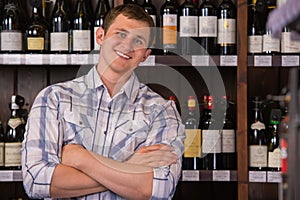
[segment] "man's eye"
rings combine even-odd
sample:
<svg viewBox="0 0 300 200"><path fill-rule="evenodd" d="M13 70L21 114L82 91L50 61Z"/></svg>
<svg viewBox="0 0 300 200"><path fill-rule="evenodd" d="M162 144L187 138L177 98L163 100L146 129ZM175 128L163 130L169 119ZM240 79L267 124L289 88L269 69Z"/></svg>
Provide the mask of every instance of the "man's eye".
<svg viewBox="0 0 300 200"><path fill-rule="evenodd" d="M120 38L125 38L126 37L126 33L120 32L118 34Z"/></svg>
<svg viewBox="0 0 300 200"><path fill-rule="evenodd" d="M138 45L143 45L144 44L142 40L140 39L135 39L135 43Z"/></svg>

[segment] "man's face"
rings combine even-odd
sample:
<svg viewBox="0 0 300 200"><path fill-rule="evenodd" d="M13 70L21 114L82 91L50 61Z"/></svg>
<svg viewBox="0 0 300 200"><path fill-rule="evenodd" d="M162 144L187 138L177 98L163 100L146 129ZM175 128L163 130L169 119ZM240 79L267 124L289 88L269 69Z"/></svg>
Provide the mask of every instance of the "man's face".
<svg viewBox="0 0 300 200"><path fill-rule="evenodd" d="M147 48L149 40L150 34L150 29L148 23L132 19L128 19L125 15L120 14L111 25L100 41L101 45L101 50L100 59L105 62L105 64L108 68L108 70L112 70L114 73L123 74L136 68L140 62L144 61L147 58L151 51Z"/></svg>

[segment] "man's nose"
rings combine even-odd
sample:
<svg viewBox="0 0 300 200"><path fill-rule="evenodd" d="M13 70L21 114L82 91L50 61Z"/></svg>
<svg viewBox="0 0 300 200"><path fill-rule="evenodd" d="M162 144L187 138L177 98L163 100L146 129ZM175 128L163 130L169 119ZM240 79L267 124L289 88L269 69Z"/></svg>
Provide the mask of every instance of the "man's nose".
<svg viewBox="0 0 300 200"><path fill-rule="evenodd" d="M133 39L128 37L129 38L125 38L122 42L121 45L122 43L122 48L125 48L123 49L127 51L125 52L129 52L134 50L134 46L133 43L134 43Z"/></svg>

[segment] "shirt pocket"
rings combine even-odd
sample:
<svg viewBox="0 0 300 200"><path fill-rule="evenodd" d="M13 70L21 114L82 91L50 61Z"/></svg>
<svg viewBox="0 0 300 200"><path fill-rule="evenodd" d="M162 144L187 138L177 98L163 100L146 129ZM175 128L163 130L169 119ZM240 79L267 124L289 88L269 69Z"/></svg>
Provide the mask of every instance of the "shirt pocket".
<svg viewBox="0 0 300 200"><path fill-rule="evenodd" d="M129 120L124 122L124 121L117 124L115 130L115 135L114 135L112 151L110 152L110 156L118 160L125 160L133 154L137 147L138 147L143 143L146 141L148 134L149 127L147 123L143 120Z"/></svg>
<svg viewBox="0 0 300 200"><path fill-rule="evenodd" d="M65 121L66 131L64 135L64 143L73 143L80 144L89 149L92 145L94 134L96 123L95 125L96 120L95 118L78 112L70 112L64 116Z"/></svg>

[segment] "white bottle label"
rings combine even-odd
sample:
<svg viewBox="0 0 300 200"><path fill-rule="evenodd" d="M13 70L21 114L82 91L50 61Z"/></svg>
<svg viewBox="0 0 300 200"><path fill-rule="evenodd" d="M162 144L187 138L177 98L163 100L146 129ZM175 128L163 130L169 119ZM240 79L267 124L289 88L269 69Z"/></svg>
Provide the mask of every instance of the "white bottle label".
<svg viewBox="0 0 300 200"><path fill-rule="evenodd" d="M0 142L0 166L4 166L4 142Z"/></svg>
<svg viewBox="0 0 300 200"><path fill-rule="evenodd" d="M217 17L215 16L199 16L199 37L217 37Z"/></svg>
<svg viewBox="0 0 300 200"><path fill-rule="evenodd" d="M91 51L91 39L90 30L73 30L73 51Z"/></svg>
<svg viewBox="0 0 300 200"><path fill-rule="evenodd" d="M234 19L218 19L218 44L235 44L236 42L236 20Z"/></svg>
<svg viewBox="0 0 300 200"><path fill-rule="evenodd" d="M222 133L222 152L225 153L234 153L235 151L235 130L223 130Z"/></svg>
<svg viewBox="0 0 300 200"><path fill-rule="evenodd" d="M278 52L280 51L280 40L276 38L273 38L272 35L268 34L264 34L266 35L263 35L263 52L271 51Z"/></svg>
<svg viewBox="0 0 300 200"><path fill-rule="evenodd" d="M267 167L267 156L268 154L267 147L265 144L264 146L260 145L250 145L249 148L249 166L252 167Z"/></svg>
<svg viewBox="0 0 300 200"><path fill-rule="evenodd" d="M198 35L198 17L196 16L180 16L180 37L197 37Z"/></svg>
<svg viewBox="0 0 300 200"><path fill-rule="evenodd" d="M19 125L24 124L25 124L25 122L23 118L10 118L8 122L8 124L12 129L16 129Z"/></svg>
<svg viewBox="0 0 300 200"><path fill-rule="evenodd" d="M289 32L282 32L281 37L281 52L284 53L300 53L300 41L297 41L291 40L290 35L292 34Z"/></svg>
<svg viewBox="0 0 300 200"><path fill-rule="evenodd" d="M265 124L259 121L256 122L251 125L251 129L253 130L257 129L255 130L260 130L265 129Z"/></svg>
<svg viewBox="0 0 300 200"><path fill-rule="evenodd" d="M5 166L21 166L21 155L20 151L22 146L22 143L20 142L16 142L14 143L5 143Z"/></svg>
<svg viewBox="0 0 300 200"><path fill-rule="evenodd" d="M52 32L50 35L50 43L51 51L68 51L68 40L69 40L68 36L68 32Z"/></svg>
<svg viewBox="0 0 300 200"><path fill-rule="evenodd" d="M221 153L221 131L217 130L202 130L202 151L204 154L209 153Z"/></svg>
<svg viewBox="0 0 300 200"><path fill-rule="evenodd" d="M279 148L275 148L273 152L269 152L268 155L268 167L275 168L280 168L281 166L281 152Z"/></svg>
<svg viewBox="0 0 300 200"><path fill-rule="evenodd" d="M2 31L1 34L1 50L4 51L21 51L22 49L22 33L18 31Z"/></svg>
<svg viewBox="0 0 300 200"><path fill-rule="evenodd" d="M252 36L248 36L248 52L251 53L262 53L262 43L263 37L260 35L250 35Z"/></svg>

